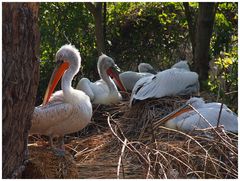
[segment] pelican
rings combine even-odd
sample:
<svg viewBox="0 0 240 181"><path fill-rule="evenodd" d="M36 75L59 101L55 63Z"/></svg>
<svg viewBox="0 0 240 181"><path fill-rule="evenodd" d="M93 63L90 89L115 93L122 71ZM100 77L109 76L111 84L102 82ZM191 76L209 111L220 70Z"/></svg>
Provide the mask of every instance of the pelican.
<svg viewBox="0 0 240 181"><path fill-rule="evenodd" d="M214 102L210 103L205 103L205 101L201 98L193 97L186 102L186 104L179 109L170 114L160 121L165 122L165 126L172 129L180 130L186 132L192 131L195 129L202 129L210 127L216 127L218 124L218 119L221 107L221 103ZM221 113L219 121L219 126L223 125L225 130L230 132L237 133L238 131L238 124L237 115L233 112L224 104L223 104ZM192 108L193 107L197 110L197 112ZM190 104L192 107L188 106ZM198 115L200 113L202 116Z"/></svg>
<svg viewBox="0 0 240 181"><path fill-rule="evenodd" d="M116 83L122 91L126 91L126 90L120 80L118 75L119 69L112 58L103 54L99 57L97 65L99 75L101 79L93 83L89 79L85 78L83 78L79 81L77 86L76 88L85 92L90 98L93 104L106 104L104 105L113 104L119 102L122 98L122 97L117 88L114 82L110 77L110 76L114 78Z"/></svg>
<svg viewBox="0 0 240 181"><path fill-rule="evenodd" d="M174 64L171 68L177 68L182 69L187 71L191 71L190 70L189 66L186 60L180 60L180 61Z"/></svg>
<svg viewBox="0 0 240 181"><path fill-rule="evenodd" d="M30 134L41 134L46 135L50 137L50 144L53 148L53 137L57 137L61 138L60 146L63 150L63 135L71 133L76 132L82 129L87 126L90 122L92 115L92 106L89 98L83 91L77 90L72 88L71 83L74 76L79 70L81 63L81 59L80 54L74 46L70 45L65 45L60 48L56 54L56 60L57 64L53 72L46 91L44 98L43 104L37 107L35 107L31 121L32 125L30 130ZM56 92L51 96L57 84L62 76L61 85L62 90Z"/></svg>
<svg viewBox="0 0 240 181"><path fill-rule="evenodd" d="M122 82L124 86L127 90L128 91L132 91L133 88L137 81L142 78L148 76L155 74L157 74L157 73L151 65L147 63L140 63L138 66L138 71L140 72L129 71L123 72L119 74L120 79Z"/></svg>
<svg viewBox="0 0 240 181"><path fill-rule="evenodd" d="M144 72L142 73L146 72L145 73L157 74L157 72L155 70L150 64L146 63L140 63L138 66L138 71L140 72Z"/></svg>
<svg viewBox="0 0 240 181"><path fill-rule="evenodd" d="M182 68L171 68L158 73L158 74L145 77L141 78L135 85L132 92L130 100L130 107L138 100L144 100L150 98L158 98L166 96L187 95L189 94L196 93L199 91L198 73L192 72ZM186 62L184 64L188 66Z"/></svg>

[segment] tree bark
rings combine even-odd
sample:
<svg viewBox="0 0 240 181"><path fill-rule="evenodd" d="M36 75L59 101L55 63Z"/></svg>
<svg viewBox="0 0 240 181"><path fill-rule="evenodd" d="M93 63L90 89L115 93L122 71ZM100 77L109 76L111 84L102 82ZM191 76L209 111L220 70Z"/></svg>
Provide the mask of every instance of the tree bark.
<svg viewBox="0 0 240 181"><path fill-rule="evenodd" d="M210 47L210 42L212 35L213 28L215 15L216 9L216 3L207 3L203 2L205 3L199 3L199 10L197 22L196 26L195 39L194 56L195 68L199 75L200 82L201 82L208 79L208 74L210 57L209 53Z"/></svg>
<svg viewBox="0 0 240 181"><path fill-rule="evenodd" d="M27 158L27 147L28 131L31 125L31 116L33 112L38 83L39 81L39 42L40 44L38 25L37 25L39 5L38 3L2 3L3 16L2 31L3 44L2 55L3 70L2 74L3 82L3 101L2 99L3 107L2 118L3 122L2 127L2 139L3 143L2 148L2 178L20 178L24 167L24 162Z"/></svg>
<svg viewBox="0 0 240 181"><path fill-rule="evenodd" d="M102 55L100 54L105 53L104 37L103 28L103 24L102 7L102 2L98 2L94 4L90 2L86 2L85 5L90 12L91 12L94 17L95 28L96 42L97 47L98 55Z"/></svg>

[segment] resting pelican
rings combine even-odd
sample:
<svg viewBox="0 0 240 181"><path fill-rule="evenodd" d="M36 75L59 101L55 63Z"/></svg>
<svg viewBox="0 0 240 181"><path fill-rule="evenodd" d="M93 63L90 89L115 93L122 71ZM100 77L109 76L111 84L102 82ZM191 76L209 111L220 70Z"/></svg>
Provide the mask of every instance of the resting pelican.
<svg viewBox="0 0 240 181"><path fill-rule="evenodd" d="M166 127L187 132L191 131L195 129L202 129L207 128L212 126L215 127L217 126L218 122L219 113L221 108L221 103L215 103L217 102L209 103L205 103L205 101L201 98L193 97L187 101L186 105L175 111L161 120L161 121L165 122ZM219 125L223 125L225 130L228 131L236 133L238 132L238 119L237 115L233 112L224 104L223 105L222 110L219 121ZM190 107L187 107L189 104L195 108L199 113L198 113ZM198 114L200 113L203 117L202 117Z"/></svg>
<svg viewBox="0 0 240 181"><path fill-rule="evenodd" d="M150 64L146 63L140 63L138 66L138 71L141 72L146 73L157 74L157 72L155 70Z"/></svg>
<svg viewBox="0 0 240 181"><path fill-rule="evenodd" d="M158 74L145 77L141 78L135 85L132 92L130 102L130 108L132 105L137 100L144 100L150 98L158 98L166 96L185 95L191 94L193 93L197 93L199 89L198 76L198 74L194 72L188 71L184 69L180 68L171 68L158 73Z"/></svg>
<svg viewBox="0 0 240 181"><path fill-rule="evenodd" d="M180 61L174 64L171 68L177 68L182 69L187 71L191 71L190 70L189 66L186 60L180 60Z"/></svg>
<svg viewBox="0 0 240 181"><path fill-rule="evenodd" d="M89 124L92 116L92 106L89 97L82 91L71 88L71 83L74 76L79 70L81 62L80 54L76 48L71 45L63 45L59 50L56 55L56 59L57 65L53 72L46 91L44 98L43 104L35 108L31 121L32 125L30 130L30 134L41 134L46 135L50 137L50 144L53 148L53 137L57 137L61 138L61 148L63 148L63 135L71 133L76 132L82 129ZM51 96L52 93L61 77L62 77L61 84L62 90L56 92Z"/></svg>
<svg viewBox="0 0 240 181"><path fill-rule="evenodd" d="M97 65L99 75L101 79L93 83L88 79L87 78L83 78L78 82L77 89L80 90L84 91L90 98L93 104L104 104L108 105L109 104L113 104L119 102L122 98L121 94L119 93L117 88L110 76L114 78L116 83L122 91L126 91L120 80L118 75L119 69L112 58L103 54L99 57Z"/></svg>
<svg viewBox="0 0 240 181"><path fill-rule="evenodd" d="M137 81L142 78L148 76L155 74L157 74L157 73L151 65L147 63L140 63L138 66L138 71L140 72L129 71L123 72L119 74L120 79L122 82L124 86L127 90L128 91L132 91L133 88Z"/></svg>

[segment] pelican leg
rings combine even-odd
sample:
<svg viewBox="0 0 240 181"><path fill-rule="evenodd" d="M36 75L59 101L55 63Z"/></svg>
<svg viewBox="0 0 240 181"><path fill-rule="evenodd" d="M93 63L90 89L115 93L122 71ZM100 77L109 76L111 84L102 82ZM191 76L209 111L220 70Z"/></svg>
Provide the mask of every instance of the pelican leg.
<svg viewBox="0 0 240 181"><path fill-rule="evenodd" d="M53 150L55 154L56 155L61 157L65 156L64 140L64 139L63 135L62 137L61 135L58 139L58 147L53 149Z"/></svg>
<svg viewBox="0 0 240 181"><path fill-rule="evenodd" d="M61 157L61 156L65 156L65 149L61 149L65 147L63 145L64 141L63 143L63 137L60 137L60 148L55 147L53 143L53 136L51 135L50 134L49 139L50 148L54 153L54 154Z"/></svg>
<svg viewBox="0 0 240 181"><path fill-rule="evenodd" d="M50 147L54 148L53 147L53 136L51 134L49 137L49 141Z"/></svg>
<svg viewBox="0 0 240 181"><path fill-rule="evenodd" d="M61 149L64 151L65 151L64 142L64 136L60 136L58 139L59 147Z"/></svg>

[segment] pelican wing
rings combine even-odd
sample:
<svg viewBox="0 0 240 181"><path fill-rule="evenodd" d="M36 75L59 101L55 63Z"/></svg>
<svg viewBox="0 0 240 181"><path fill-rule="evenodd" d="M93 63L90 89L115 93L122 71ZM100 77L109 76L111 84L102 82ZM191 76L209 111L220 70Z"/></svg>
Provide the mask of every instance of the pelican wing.
<svg viewBox="0 0 240 181"><path fill-rule="evenodd" d="M182 95L185 91L187 95L190 92L189 89L192 85L197 83L198 81L198 74L194 72L189 71L185 71L178 69L170 69L163 71L154 76L150 76L142 78L136 83L133 89L130 102L130 106L133 99L142 100L149 98L158 98L166 96L172 96L177 95L181 93Z"/></svg>
<svg viewBox="0 0 240 181"><path fill-rule="evenodd" d="M49 104L45 106L41 106L35 107L35 109L32 118L32 126L30 132L33 133L46 134L47 130L51 128L51 127L61 123L69 119L69 117L73 114L74 110L73 105L68 103L57 102L53 102L53 104Z"/></svg>
<svg viewBox="0 0 240 181"><path fill-rule="evenodd" d="M78 83L78 84L76 88L76 89L81 90L87 94L90 98L91 101L95 100L94 99L94 94L92 90L91 85L92 84L89 79L85 78L82 78Z"/></svg>

